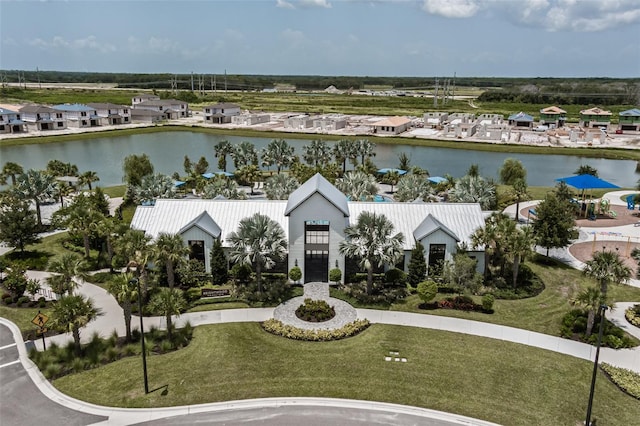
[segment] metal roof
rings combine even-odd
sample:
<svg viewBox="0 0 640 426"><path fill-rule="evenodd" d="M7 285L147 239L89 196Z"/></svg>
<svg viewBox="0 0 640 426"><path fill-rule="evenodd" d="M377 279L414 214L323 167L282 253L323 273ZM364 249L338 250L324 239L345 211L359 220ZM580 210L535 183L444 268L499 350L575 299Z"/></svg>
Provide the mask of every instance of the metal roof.
<svg viewBox="0 0 640 426"><path fill-rule="evenodd" d="M0 107L0 114L16 114L19 112L12 110Z"/></svg>
<svg viewBox="0 0 640 426"><path fill-rule="evenodd" d="M449 235L454 239L459 242L460 240L458 236L452 231L435 218L432 214L429 214L418 227L414 230L413 235L417 241L420 241L434 232L440 229Z"/></svg>
<svg viewBox="0 0 640 426"><path fill-rule="evenodd" d="M130 109L130 107L129 106L119 105L111 103L88 103L87 106L88 106L95 109Z"/></svg>
<svg viewBox="0 0 640 426"><path fill-rule="evenodd" d="M179 230L178 233L181 234L186 231L195 226L212 236L218 238L221 234L221 229L217 224L207 212L208 211L204 211L189 223L188 223Z"/></svg>
<svg viewBox="0 0 640 426"><path fill-rule="evenodd" d="M411 120L406 117L394 116L395 117L390 117L373 123L372 125L377 127L378 126L396 127L411 123Z"/></svg>
<svg viewBox="0 0 640 426"><path fill-rule="evenodd" d="M340 191L320 174L316 173L313 177L308 180L291 194L288 199L285 212L286 217L296 208L315 193L320 194L343 213L345 217L349 217L349 206L345 194Z"/></svg>
<svg viewBox="0 0 640 426"><path fill-rule="evenodd" d="M63 104L55 105L51 108L62 111L71 112L95 111L95 109L91 108L86 105L75 103L77 104Z"/></svg>
<svg viewBox="0 0 640 426"><path fill-rule="evenodd" d="M20 112L23 113L54 113L58 111L54 109L46 106L40 105L27 105L21 108L20 107Z"/></svg>
<svg viewBox="0 0 640 426"><path fill-rule="evenodd" d="M508 116L508 120L520 121L531 122L533 121L533 117L523 112L519 112L519 113Z"/></svg>
<svg viewBox="0 0 640 426"><path fill-rule="evenodd" d="M629 110L623 111L619 113L619 116L640 116L640 109L635 108Z"/></svg>

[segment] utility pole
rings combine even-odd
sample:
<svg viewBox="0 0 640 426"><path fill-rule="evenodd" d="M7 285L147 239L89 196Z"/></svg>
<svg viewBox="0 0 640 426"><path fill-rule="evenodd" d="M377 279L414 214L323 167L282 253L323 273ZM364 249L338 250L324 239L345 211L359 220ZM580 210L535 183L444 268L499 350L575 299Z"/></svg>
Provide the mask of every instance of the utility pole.
<svg viewBox="0 0 640 426"><path fill-rule="evenodd" d="M227 93L227 77L226 68L225 70L224 77L225 93Z"/></svg>
<svg viewBox="0 0 640 426"><path fill-rule="evenodd" d="M452 97L452 101L455 101L455 88L456 72L454 72L453 81Z"/></svg>
<svg viewBox="0 0 640 426"><path fill-rule="evenodd" d="M213 76L214 94L215 92L216 94L217 90L216 75Z"/></svg>
<svg viewBox="0 0 640 426"><path fill-rule="evenodd" d="M435 87L433 99L434 99L434 107L437 107L438 105L438 78L436 78L435 81Z"/></svg>
<svg viewBox="0 0 640 426"><path fill-rule="evenodd" d="M39 88L40 89L42 89L41 83L39 75L39 68L37 67L36 69L37 77Z"/></svg>
<svg viewBox="0 0 640 426"><path fill-rule="evenodd" d="M192 70L191 75L191 90L193 93L194 89L194 75Z"/></svg>

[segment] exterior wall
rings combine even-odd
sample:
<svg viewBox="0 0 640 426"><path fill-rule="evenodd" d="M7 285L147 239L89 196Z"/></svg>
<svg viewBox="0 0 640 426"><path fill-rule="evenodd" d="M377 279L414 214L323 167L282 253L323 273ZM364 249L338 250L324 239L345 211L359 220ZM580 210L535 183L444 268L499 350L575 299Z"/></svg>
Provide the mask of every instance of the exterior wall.
<svg viewBox="0 0 640 426"><path fill-rule="evenodd" d="M239 115L231 117L232 124L239 125L248 125L246 126L257 124L270 122L271 118L270 114L242 114L244 115Z"/></svg>
<svg viewBox="0 0 640 426"><path fill-rule="evenodd" d="M304 129L313 127L313 118L307 116L303 117L292 117L285 120L284 125L285 128Z"/></svg>
<svg viewBox="0 0 640 426"><path fill-rule="evenodd" d="M143 102L151 100L160 100L160 97L156 95L140 95L142 96L137 96L132 98L132 106L140 103Z"/></svg>
<svg viewBox="0 0 640 426"><path fill-rule="evenodd" d="M394 134L396 135L405 132L409 127L410 123L408 123L398 126L375 126L374 124L374 133L383 134Z"/></svg>
<svg viewBox="0 0 640 426"><path fill-rule="evenodd" d="M344 229L348 226L348 218L344 217L343 213L318 193L314 194L290 213L289 220L289 241L288 270L295 266L296 258L303 274L303 281L305 276L304 266L305 253L304 249L305 245L305 221L316 220L324 220L329 221L330 230L329 235L329 256L328 269L334 269L337 261L344 277L345 269L344 256L339 255L339 243L345 239Z"/></svg>
<svg viewBox="0 0 640 426"><path fill-rule="evenodd" d="M211 272L210 264L211 252L213 246L214 238L209 234L203 231L196 226L193 226L181 234L184 242L184 245L188 247L188 241L193 240L200 240L204 241L205 261L205 269L207 273Z"/></svg>
<svg viewBox="0 0 640 426"><path fill-rule="evenodd" d="M450 261L453 259L453 255L457 252L457 241L445 232L441 230L436 230L436 231L419 241L423 246L425 250L425 256L427 264L428 266L429 262L429 248L431 244L445 244L446 246L445 261Z"/></svg>

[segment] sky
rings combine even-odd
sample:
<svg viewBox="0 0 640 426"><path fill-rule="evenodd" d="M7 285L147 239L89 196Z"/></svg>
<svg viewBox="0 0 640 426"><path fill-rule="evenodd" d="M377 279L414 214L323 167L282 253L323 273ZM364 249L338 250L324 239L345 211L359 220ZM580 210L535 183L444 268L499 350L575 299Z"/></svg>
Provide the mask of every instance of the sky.
<svg viewBox="0 0 640 426"><path fill-rule="evenodd" d="M640 0L257 0L198 1L152 0L116 0L24 1L0 0L0 69L151 73L240 74L284 75L397 76L527 77L640 77Z"/></svg>

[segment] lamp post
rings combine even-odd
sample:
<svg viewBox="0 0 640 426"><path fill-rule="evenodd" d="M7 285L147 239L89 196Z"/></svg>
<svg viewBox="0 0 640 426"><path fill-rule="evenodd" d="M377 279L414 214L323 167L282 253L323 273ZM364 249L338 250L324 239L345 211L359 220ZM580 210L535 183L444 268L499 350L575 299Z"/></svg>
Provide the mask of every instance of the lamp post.
<svg viewBox="0 0 640 426"><path fill-rule="evenodd" d="M146 353L144 332L143 319L142 300L140 284L139 280L136 278L132 278L129 282L137 284L138 302L138 312L140 320L141 344L143 365L144 385L145 394L149 394L146 357Z"/></svg>
<svg viewBox="0 0 640 426"><path fill-rule="evenodd" d="M601 304L599 308L600 316L600 320L596 351L592 375L589 398L586 417L585 424L587 426L591 426L591 417L594 394L595 390L595 386L598 368L598 364L599 356L603 333L605 312L607 308L606 304Z"/></svg>

